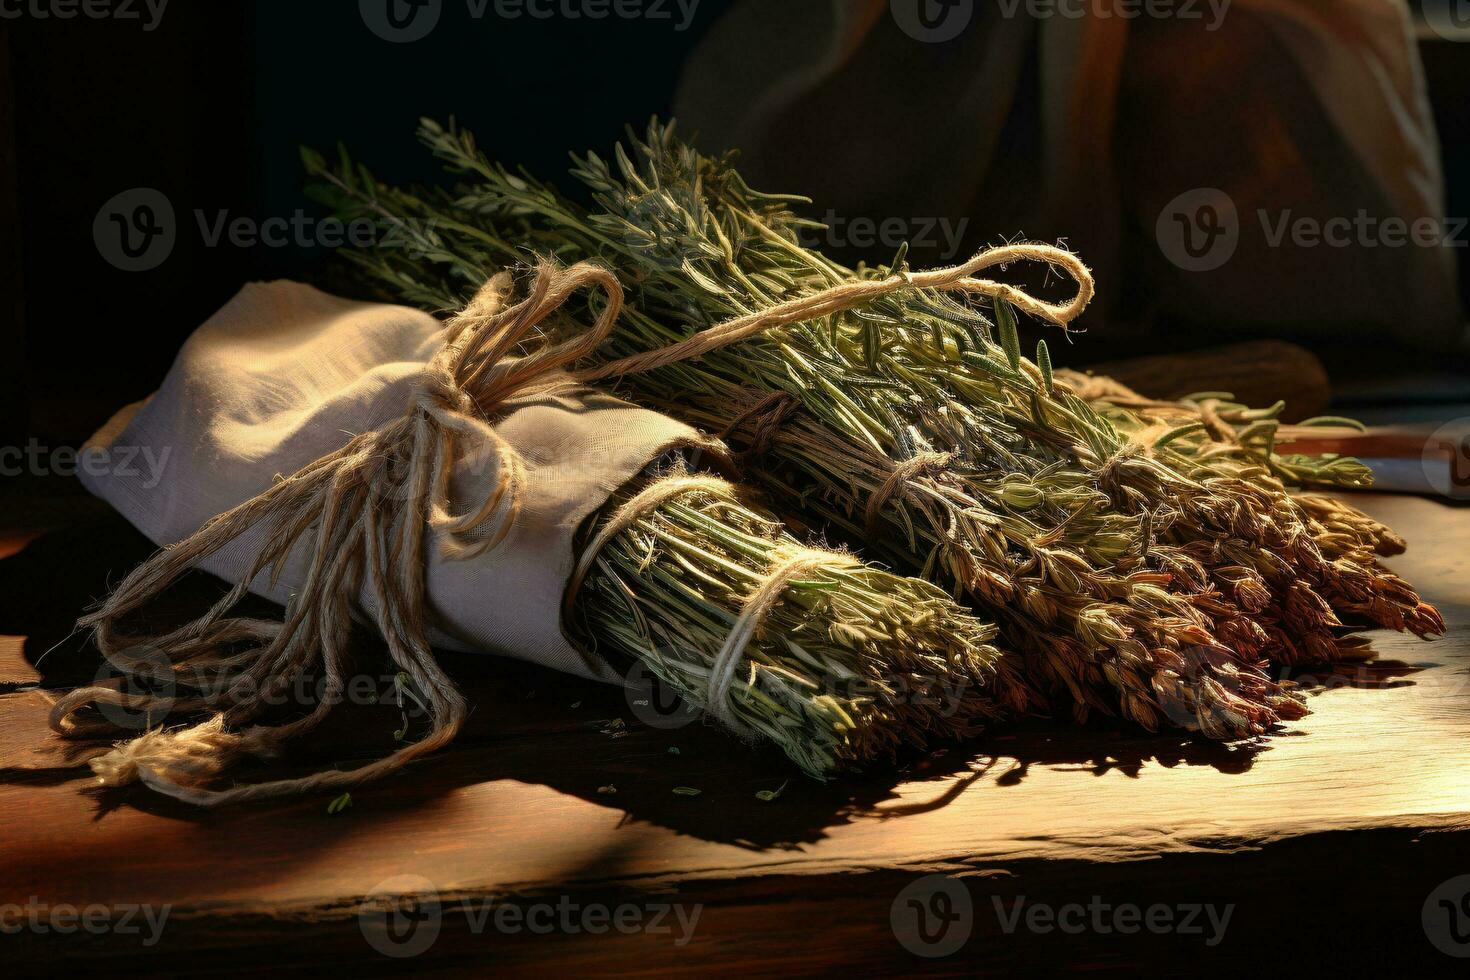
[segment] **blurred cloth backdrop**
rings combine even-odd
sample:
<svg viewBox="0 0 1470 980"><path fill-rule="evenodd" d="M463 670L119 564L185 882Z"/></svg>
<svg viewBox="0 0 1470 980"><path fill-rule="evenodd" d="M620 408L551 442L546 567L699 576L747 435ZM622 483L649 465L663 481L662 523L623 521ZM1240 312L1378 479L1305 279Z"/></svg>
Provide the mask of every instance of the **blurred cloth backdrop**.
<svg viewBox="0 0 1470 980"><path fill-rule="evenodd" d="M1447 350L1464 334L1454 244L1398 244L1391 220L1420 225L1424 241L1467 232L1447 222L1441 156L1409 9L1403 0L1225 0L1159 4L1157 16L1105 16L1153 6L1114 0L829 0L746 0L712 28L687 65L674 107L708 147L738 147L756 187L809 194L843 221L900 219L916 229L935 219L966 223L965 250L1014 236L1068 240L1097 270L1103 306L1089 320L1116 342L1138 332L1331 338L1389 337L1421 349Z"/></svg>
<svg viewBox="0 0 1470 980"><path fill-rule="evenodd" d="M0 445L76 443L121 405L154 390L183 339L247 281L283 277L322 281L330 251L311 241L241 244L213 235L220 219L265 222L321 213L303 197L299 145L329 149L340 139L387 181L442 180L437 163L412 140L418 116L458 116L491 155L553 177L564 172L569 149L606 151L625 126L673 112L706 149L740 148L756 186L812 196L811 218L833 218L834 229L811 243L850 261L887 262L901 237L915 237L914 263L946 262L1004 237L1065 238L1097 268L1102 295L1074 349L1056 351L1068 364L1265 335L1290 336L1378 369L1383 351L1446 350L1461 325L1453 261L1465 248L1270 247L1255 212L1308 218L1469 215L1470 48L1420 30L1434 119L1404 0L1248 0L1188 2L1203 19L1069 17L1071 0L648 0L665 17L566 17L580 0L536 0L551 16L500 16L497 5L443 0L436 28L413 43L390 43L366 23L372 1L325 4L262 0L255 3L169 3L157 22L22 15L0 17L0 257L6 277L0 312ZM157 189L172 205L178 232L166 261L144 271L121 270L103 256L93 228L107 201L136 188ZM1434 121L1438 119L1452 176L1446 205ZM898 229L873 241L852 225L860 217ZM1235 252L1208 270L1229 249L1227 203L1235 210Z"/></svg>

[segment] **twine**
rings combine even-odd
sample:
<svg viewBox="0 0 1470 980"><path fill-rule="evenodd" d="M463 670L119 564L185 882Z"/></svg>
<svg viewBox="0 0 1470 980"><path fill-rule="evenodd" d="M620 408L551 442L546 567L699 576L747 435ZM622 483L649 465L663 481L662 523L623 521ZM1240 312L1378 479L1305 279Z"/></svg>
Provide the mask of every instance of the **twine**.
<svg viewBox="0 0 1470 980"><path fill-rule="evenodd" d="M983 251L962 265L920 272L899 271L881 279L851 281L719 323L672 345L617 360L576 374L578 380L591 381L643 372L700 356L727 345L774 328L822 318L900 291L928 288L946 292L959 292L1002 300L1037 317L1066 328L1091 302L1095 286L1089 270L1076 255L1058 247L1036 243L1019 243ZM1065 270L1077 283L1077 292L1067 303L1057 304L1038 300L1018 288L997 281L972 278L977 271L1018 261L1039 261Z"/></svg>
<svg viewBox="0 0 1470 980"><path fill-rule="evenodd" d="M673 498L687 493L702 492L726 500L734 500L734 489L727 481L713 476L671 476L653 483L619 507L602 525L596 535L583 550L571 577L564 597L563 608L564 614L569 614L585 579L604 548L611 540L642 518Z"/></svg>
<svg viewBox="0 0 1470 980"><path fill-rule="evenodd" d="M768 451L776 435L788 419L801 408L801 401L785 391L777 391L769 394L730 421L719 434L719 439L726 440L748 423L752 424L751 444L741 455L743 459L758 458Z"/></svg>
<svg viewBox="0 0 1470 980"><path fill-rule="evenodd" d="M746 600L722 647L713 659L710 671L710 684L707 700L707 708L716 718L739 734L749 735L751 730L736 718L729 704L729 697L735 673L747 647L789 584L805 575L818 570L847 570L860 564L851 555L792 545L782 550L783 557L768 570L766 577L758 587Z"/></svg>
<svg viewBox="0 0 1470 980"><path fill-rule="evenodd" d="M431 531L448 558L467 559L499 545L515 526L525 487L524 465L515 450L490 424L505 402L519 395L650 370L698 356L777 327L824 317L902 290L926 288L1002 299L1027 312L1065 328L1092 300L1091 273L1075 255L1054 246L1024 243L984 251L960 266L846 283L718 324L670 346L569 374L564 369L599 348L622 310L623 291L613 272L587 261L565 268L542 262L523 301L506 306L512 283L505 272L492 278L446 326L444 346L424 369L405 416L379 430L364 433L152 556L129 575L79 627L92 629L104 656L144 642L179 664L246 665L224 693L225 708L212 720L181 731L151 731L90 764L104 786L139 781L167 795L204 807L318 790L351 788L390 773L453 740L468 713L467 704L431 654L426 630L425 547ZM316 728L341 698L352 613L365 580L373 601L371 613L394 661L424 695L432 728L425 737L365 766L217 791L201 786L242 756L274 756L284 743ZM240 581L203 616L159 637L126 637L119 631L120 620L163 593L178 577L260 524L270 528L267 542ZM789 556L751 596L715 662L710 703L719 718L732 723L725 699L738 657L789 580L808 570L852 558L806 550ZM306 577L279 623L226 616L257 576L269 572L273 584L295 545L310 538L312 559ZM470 514L448 512L448 484L457 442L479 439L493 448L500 462L496 489ZM1014 261L1041 261L1064 270L1077 282L1077 293L1064 305L1043 302L1010 285L973 277L978 271ZM538 327L582 288L601 289L606 303L589 331L523 356L514 356ZM319 662L325 670L326 694L308 716L285 725L238 727L256 719L291 678ZM117 691L97 687L80 689L56 703L49 723L57 734L73 737L96 728L72 717L88 704L117 703ZM220 647L245 640L259 644L228 658L218 654ZM144 695L128 702L145 707L155 703Z"/></svg>
<svg viewBox="0 0 1470 980"><path fill-rule="evenodd" d="M1235 446L1240 444L1236 430L1219 415L1219 399L1208 398L1196 402L1170 401L1144 396L1110 376L1089 374L1068 370L1058 371L1058 378L1079 398L1088 403L1102 402L1142 414L1197 418L1212 441ZM1167 425L1130 434L1127 441L1148 450L1154 439L1168 431Z"/></svg>
<svg viewBox="0 0 1470 980"><path fill-rule="evenodd" d="M846 570L861 564L848 554L785 544L774 551L776 558L759 586L748 596L721 648L711 660L710 686L706 699L706 709L728 728L741 735L749 736L753 732L736 717L730 704L733 679L745 652L789 583L814 570ZM605 522L585 548L572 575L564 601L564 612L569 614L586 576L609 541L667 502L685 494L704 493L723 500L735 500L735 488L726 481L714 476L671 476L654 483L624 503Z"/></svg>
<svg viewBox="0 0 1470 980"><path fill-rule="evenodd" d="M881 486L872 494L865 508L865 526L870 536L875 529L883 509L896 493L907 494L909 482L917 477L936 474L944 469L955 458L952 452L924 452L897 464Z"/></svg>

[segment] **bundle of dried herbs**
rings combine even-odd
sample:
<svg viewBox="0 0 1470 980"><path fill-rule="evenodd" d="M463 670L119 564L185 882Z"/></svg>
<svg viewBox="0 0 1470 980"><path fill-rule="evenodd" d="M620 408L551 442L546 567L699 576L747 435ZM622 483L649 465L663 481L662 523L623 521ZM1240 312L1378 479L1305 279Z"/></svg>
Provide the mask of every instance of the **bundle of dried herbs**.
<svg viewBox="0 0 1470 980"><path fill-rule="evenodd" d="M1435 633L1437 616L1370 556L1384 539L1355 521L1327 521L1288 494L1282 481L1355 482L1361 474L1349 461L1278 456L1261 446L1261 419L1246 420L1221 447L1203 422L1164 427L1122 406L1082 397L1055 374L1044 342L1034 362L1021 357L1013 314L1002 300L988 316L937 291L914 288L625 380L623 390L634 399L746 441L752 472L781 511L850 540L872 555L964 595L1000 621L1038 683L1081 718L1092 708L1121 713L1151 728L1167 723L1221 738L1252 734L1303 711L1299 701L1259 669L1260 658L1339 657L1355 648L1337 635L1339 612L1398 628ZM431 308L451 308L490 273L535 254L607 263L631 288L629 308L598 356L615 360L666 346L710 325L838 285L904 271L902 252L883 270L846 269L801 244L806 223L791 208L800 198L752 192L725 158L702 157L657 123L616 151L611 165L592 155L577 160L572 173L593 195L591 209L485 159L467 132L426 122L419 135L465 182L452 190L390 188L344 157L335 168L311 152L304 157L326 200L355 217L371 216L407 247L348 252L367 276L399 298Z"/></svg>
<svg viewBox="0 0 1470 980"><path fill-rule="evenodd" d="M897 750L969 737L993 720L1026 712L1031 694L990 642L997 631L968 614L932 584L879 570L844 553L802 546L772 517L741 502L735 486L717 477L674 472L653 481L640 493L618 492L597 519L566 597L569 624L581 630L586 646L621 671L640 664L685 700L741 737L770 740L806 773L819 780L861 764L894 757ZM59 701L53 716L63 735L95 735L113 730L108 717L76 712L102 701L145 714L163 708L152 724L203 710L216 712L208 721L178 729L156 728L90 762L103 786L140 782L187 802L216 805L311 789L345 789L370 781L452 737L459 723L442 724L434 711L434 732L376 763L300 779L211 790L210 785L244 756L271 757L318 725L341 699L341 650L316 650L317 663L288 658L260 674L267 661L238 651L221 656L220 647L253 638L247 621L218 621L223 634L199 637L171 663L114 656L119 666L131 664L139 680L170 692L165 699L98 688L79 690ZM321 669L328 682L320 702L307 717L269 725L263 715L284 686ZM426 692L448 682L401 673L403 696L432 710L435 699Z"/></svg>
<svg viewBox="0 0 1470 980"><path fill-rule="evenodd" d="M640 664L695 708L721 720L732 732L771 739L808 774L818 777L893 754L901 746L923 746L970 735L997 718L1025 712L1029 696L1023 681L990 643L997 631L958 608L950 597L926 581L893 575L844 554L803 546L773 519L738 501L734 486L716 478L672 475L637 496L620 492L609 506L612 515L586 549L569 597L571 622L583 630L587 646L617 664ZM749 633L751 602L783 568L794 568L774 592L760 628Z"/></svg>
<svg viewBox="0 0 1470 980"><path fill-rule="evenodd" d="M995 634L932 584L871 568L848 553L800 545L770 516L741 503L732 485L712 476L662 475L635 493L611 490L638 476L649 457L709 446L683 425L617 401L568 377L562 365L596 345L598 333L518 357L508 354L578 290L597 288L608 302L597 330L614 322L623 291L606 270L586 265L542 269L516 302L508 277L497 277L445 326L394 307L365 307L289 283L250 293L196 335L159 396L139 411L139 439L165 436L149 419L209 423L260 393L274 407L321 396L320 384L281 385L255 356L293 335L295 357L376 389L400 413L381 420L354 397L341 403L355 436L327 424L318 401L290 415L293 434L310 427L320 439L274 457L257 431L244 447L202 436L189 467L233 459L232 474L207 487L196 472L173 472L175 494L129 496L130 483L109 484L131 518L201 495L222 513L149 528L167 546L129 573L96 610L82 619L105 656L152 688L149 694L99 686L71 692L53 705L52 727L70 737L115 732L140 712L151 726L187 717L190 725L150 730L91 762L106 786L137 782L193 804L216 805L317 790L343 790L380 778L454 738L469 708L429 645L433 629L474 648L503 649L522 636L541 647L524 655L606 678L605 665L642 664L733 732L772 740L814 777L891 754L897 746L965 735L999 714L1026 710L1029 692L989 643ZM213 784L242 759L273 757L316 729L345 696L354 622L374 628L400 676L399 691L424 707L430 730L389 755L353 768L218 789ZM235 583L211 608L187 623L162 627L140 614L184 573L207 566ZM277 581L285 587L280 617L242 615L237 608L249 591L273 596ZM584 623L604 660L583 662L561 632L566 623ZM220 386L238 385L250 392L241 403L200 398L199 370ZM294 686L306 713L283 710L281 697ZM375 343L348 354L358 331L375 332ZM569 583L561 564L573 553L582 556ZM579 543L573 532L586 516L595 532ZM308 333L329 356L324 360L306 354ZM466 605L501 613L466 619ZM295 470L268 477L277 458ZM131 715L91 711L96 706L124 707ZM311 698L301 680L321 684Z"/></svg>

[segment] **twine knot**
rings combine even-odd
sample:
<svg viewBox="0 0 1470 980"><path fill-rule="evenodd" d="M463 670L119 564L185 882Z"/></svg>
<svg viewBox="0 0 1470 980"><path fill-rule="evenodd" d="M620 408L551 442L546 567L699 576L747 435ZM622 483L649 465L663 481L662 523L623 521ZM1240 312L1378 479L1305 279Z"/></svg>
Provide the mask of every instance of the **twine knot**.
<svg viewBox="0 0 1470 980"><path fill-rule="evenodd" d="M740 455L747 459L760 457L768 451L781 427L802 405L801 401L788 392L776 391L766 396L731 420L719 434L719 439L728 441L733 434L749 423L752 430L750 444Z"/></svg>
<svg viewBox="0 0 1470 980"><path fill-rule="evenodd" d="M874 532L883 510L896 494L907 497L910 482L922 476L932 476L941 472L953 461L955 454L951 452L924 452L897 464L882 484L870 497L865 510L865 528L870 535Z"/></svg>

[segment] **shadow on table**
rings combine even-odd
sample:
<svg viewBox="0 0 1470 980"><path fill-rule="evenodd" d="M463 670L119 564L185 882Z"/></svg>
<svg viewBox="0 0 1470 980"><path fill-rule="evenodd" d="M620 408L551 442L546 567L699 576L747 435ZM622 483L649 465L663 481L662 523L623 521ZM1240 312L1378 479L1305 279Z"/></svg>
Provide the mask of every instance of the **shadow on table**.
<svg viewBox="0 0 1470 980"><path fill-rule="evenodd" d="M434 807L462 787L501 780L538 784L682 834L759 850L793 849L822 838L835 826L870 817L889 820L942 808L983 783L1000 789L1020 784L1034 767L1102 776L1113 772L1136 778L1146 767L1207 766L1229 775L1248 771L1268 743L1224 745L1181 737L1122 731L1100 724L1080 727L1030 720L963 745L942 749L823 784L804 777L773 747L746 745L705 723L658 728L642 723L625 691L502 658L446 653L445 664L476 708L455 746L398 777L354 792L354 809L375 812ZM87 638L70 632L76 616L152 550L150 543L119 518L108 517L53 531L0 564L0 594L33 596L32 601L7 603L0 617L0 634L27 636L25 655L39 671L44 689L95 683L101 657ZM393 750L405 713L394 703L391 671L379 666L365 687L372 693L336 711L322 727L300 743L291 767L243 766L239 778L250 780L306 773L327 765L349 766ZM214 822L227 819L130 786L121 790L85 790L96 797L98 820L122 805L178 819ZM218 597L224 585L201 573L183 580L154 613L165 623ZM54 767L0 768L0 782L53 785L88 775L85 769L67 768L86 756L86 746ZM326 825L326 798L310 798L267 803L291 826ZM48 740L60 752L41 715L8 737ZM1384 678L1396 684L1412 667L1388 664ZM584 869L593 877L615 868Z"/></svg>

